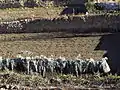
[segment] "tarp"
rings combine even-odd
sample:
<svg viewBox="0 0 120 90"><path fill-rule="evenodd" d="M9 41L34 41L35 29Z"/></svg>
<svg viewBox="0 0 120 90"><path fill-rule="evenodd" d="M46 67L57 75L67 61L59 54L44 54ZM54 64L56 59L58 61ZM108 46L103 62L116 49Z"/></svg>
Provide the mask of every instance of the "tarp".
<svg viewBox="0 0 120 90"><path fill-rule="evenodd" d="M112 3L95 3L95 5L94 5L96 9L101 10L111 10L120 11L120 4L118 3L110 2Z"/></svg>

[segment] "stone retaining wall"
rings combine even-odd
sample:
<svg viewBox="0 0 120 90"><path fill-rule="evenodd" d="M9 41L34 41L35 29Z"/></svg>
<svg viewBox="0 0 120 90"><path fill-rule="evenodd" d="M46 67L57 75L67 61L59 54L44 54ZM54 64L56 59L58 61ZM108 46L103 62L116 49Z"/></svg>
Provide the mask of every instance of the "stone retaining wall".
<svg viewBox="0 0 120 90"><path fill-rule="evenodd" d="M49 32L63 32L80 33L85 33L98 32L96 33L105 32L118 32L120 29L120 16L118 15L119 16L114 16L112 15L108 17L108 16L101 15L97 15L95 16L89 16L73 17L65 17L50 19L40 19L36 18L24 19L14 21L6 22L1 22L0 25L0 33L32 33Z"/></svg>

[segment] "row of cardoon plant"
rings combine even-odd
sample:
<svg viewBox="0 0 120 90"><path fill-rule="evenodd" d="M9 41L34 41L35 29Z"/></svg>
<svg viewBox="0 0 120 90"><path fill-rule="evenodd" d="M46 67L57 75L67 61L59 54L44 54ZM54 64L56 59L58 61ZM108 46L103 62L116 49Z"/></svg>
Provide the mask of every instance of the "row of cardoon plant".
<svg viewBox="0 0 120 90"><path fill-rule="evenodd" d="M9 70L19 72L21 72L25 74L39 74L43 76L44 77L48 74L49 74L53 75L54 73L63 74L71 74L77 76L81 75L82 74L95 74L106 73L110 72L110 68L106 60L108 59L106 57L101 59L102 60L95 60L91 58L89 59L84 60L82 59L77 58L73 60L68 60L63 57L55 58L48 58L45 56L41 55L40 57L19 57L12 59L8 58L4 59L0 58L1 59L0 62L0 70Z"/></svg>

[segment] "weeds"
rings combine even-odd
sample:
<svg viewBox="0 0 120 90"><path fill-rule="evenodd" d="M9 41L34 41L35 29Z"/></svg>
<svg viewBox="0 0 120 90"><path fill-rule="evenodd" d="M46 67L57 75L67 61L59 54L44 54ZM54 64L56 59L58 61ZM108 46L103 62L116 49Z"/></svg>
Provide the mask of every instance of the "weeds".
<svg viewBox="0 0 120 90"><path fill-rule="evenodd" d="M51 79L58 80L59 78L60 82L61 83L56 83L56 81L51 83L50 80L50 78L46 78L48 77L44 78L40 77L42 76L36 75L29 75L19 74L14 72L6 73L4 71L4 75L8 74L10 75L6 78L0 78L0 83L3 84L19 85L24 86L34 87L41 86L54 86L59 85L59 86L63 85L67 85L80 86L88 88L98 88L103 87L101 88L107 87L107 86L112 84L114 86L112 87L117 87L117 88L119 87L120 77L120 76L114 75L109 74L108 76L98 76L100 77L92 75L85 74L87 75L82 75L78 77L71 75L65 75L57 74L56 77L52 76L54 77L51 77Z"/></svg>

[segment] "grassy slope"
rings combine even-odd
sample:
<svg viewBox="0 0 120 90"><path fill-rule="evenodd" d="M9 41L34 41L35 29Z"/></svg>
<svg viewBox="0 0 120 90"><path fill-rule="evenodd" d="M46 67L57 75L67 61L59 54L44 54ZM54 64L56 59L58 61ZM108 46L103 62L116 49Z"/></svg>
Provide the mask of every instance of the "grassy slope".
<svg viewBox="0 0 120 90"><path fill-rule="evenodd" d="M54 18L58 17L61 11L62 11L62 6L61 8L57 7L52 7L46 8L40 7L38 8L16 8L4 9L0 9L0 13L1 11L0 16L0 21L5 21L14 20L22 18L30 18L34 17L41 18Z"/></svg>
<svg viewBox="0 0 120 90"><path fill-rule="evenodd" d="M28 18L42 18L51 19L61 17L67 17L64 15L61 16L60 14L64 9L66 7L50 7L46 8L40 7L36 7L34 8L15 8L1 9L0 10L1 14L0 12L0 22L3 21L9 21L19 19L23 18L21 19ZM100 11L96 11L95 13L95 11L91 13L90 9L89 12L90 12L89 15L93 15L91 16L96 15L101 15L99 14L104 15L109 15L107 16L112 15L120 15L120 14L119 12L109 13L105 14L107 13ZM75 16L79 17L81 16L85 16L82 14L78 14L80 15L74 15ZM74 16L72 15L69 16L73 17Z"/></svg>

